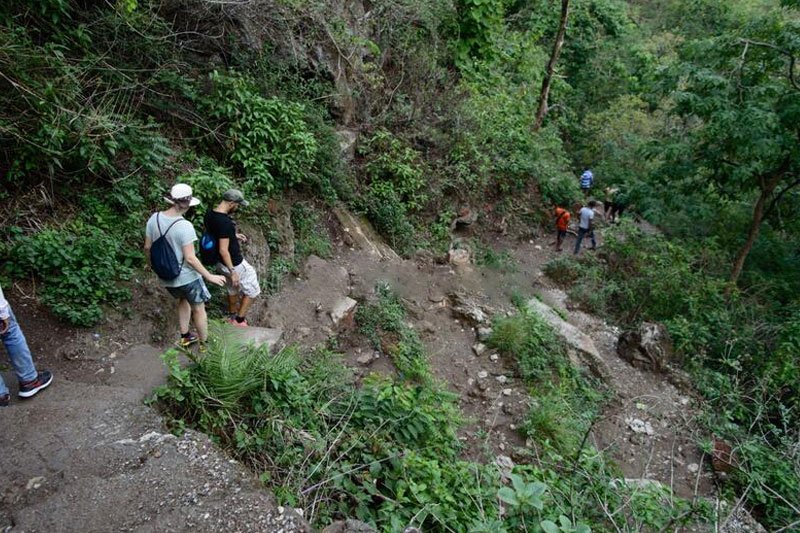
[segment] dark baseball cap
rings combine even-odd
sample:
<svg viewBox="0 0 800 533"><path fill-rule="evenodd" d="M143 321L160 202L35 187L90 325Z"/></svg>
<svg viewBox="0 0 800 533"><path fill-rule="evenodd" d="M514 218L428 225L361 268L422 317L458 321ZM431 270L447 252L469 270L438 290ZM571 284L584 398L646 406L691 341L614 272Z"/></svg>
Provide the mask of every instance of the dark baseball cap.
<svg viewBox="0 0 800 533"><path fill-rule="evenodd" d="M244 197L243 193L239 190L235 189L229 189L223 193L223 199L227 201L236 203L246 207L249 203Z"/></svg>

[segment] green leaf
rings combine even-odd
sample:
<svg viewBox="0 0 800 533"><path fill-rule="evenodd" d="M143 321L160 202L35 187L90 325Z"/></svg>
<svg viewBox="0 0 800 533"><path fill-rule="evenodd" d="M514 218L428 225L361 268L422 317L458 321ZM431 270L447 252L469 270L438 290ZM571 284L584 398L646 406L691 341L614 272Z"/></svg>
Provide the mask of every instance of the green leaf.
<svg viewBox="0 0 800 533"><path fill-rule="evenodd" d="M517 495L511 488L507 487L501 487L498 492L498 497L504 502L512 506L516 507L520 505Z"/></svg>
<svg viewBox="0 0 800 533"><path fill-rule="evenodd" d="M539 523L545 533L561 533L559 526L553 522L549 520L545 520Z"/></svg>

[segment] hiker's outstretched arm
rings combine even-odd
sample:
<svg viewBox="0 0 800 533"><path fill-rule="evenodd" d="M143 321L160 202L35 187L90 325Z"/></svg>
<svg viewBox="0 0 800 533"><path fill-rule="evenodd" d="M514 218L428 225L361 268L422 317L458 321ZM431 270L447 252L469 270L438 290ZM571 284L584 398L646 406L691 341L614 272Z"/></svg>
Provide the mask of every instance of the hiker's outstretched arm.
<svg viewBox="0 0 800 533"><path fill-rule="evenodd" d="M203 277L207 281L219 286L223 286L225 282L225 277L221 275L211 274L205 267L195 254L194 247L194 243L190 242L182 247L185 262L187 263Z"/></svg>

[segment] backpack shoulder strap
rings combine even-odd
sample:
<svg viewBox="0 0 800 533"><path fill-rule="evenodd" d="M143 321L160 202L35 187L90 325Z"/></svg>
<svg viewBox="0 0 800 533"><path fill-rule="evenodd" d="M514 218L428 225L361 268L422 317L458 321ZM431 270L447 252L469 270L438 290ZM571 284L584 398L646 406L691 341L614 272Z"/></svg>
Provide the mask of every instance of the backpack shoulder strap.
<svg viewBox="0 0 800 533"><path fill-rule="evenodd" d="M182 217L175 221L171 224L170 225L165 232L162 232L162 237L166 236L167 233L171 230L173 226L182 221L184 220L186 220ZM159 227L159 231L161 231L160 226Z"/></svg>

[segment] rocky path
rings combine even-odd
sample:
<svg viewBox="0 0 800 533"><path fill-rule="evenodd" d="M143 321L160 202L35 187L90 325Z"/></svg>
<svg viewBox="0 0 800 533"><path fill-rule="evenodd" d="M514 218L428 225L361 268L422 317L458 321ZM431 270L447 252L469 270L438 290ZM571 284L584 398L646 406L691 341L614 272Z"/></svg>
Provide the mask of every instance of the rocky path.
<svg viewBox="0 0 800 533"><path fill-rule="evenodd" d="M227 457L203 435L189 431L179 439L166 432L160 417L142 401L166 376L159 355L164 350L147 345L133 345L109 360L107 354L85 381L56 370L55 384L29 401L14 400L11 407L0 410L0 470L3 482L0 504L0 530L19 532L199 531L309 531L305 523L293 510L278 507L273 498L259 486L253 475ZM100 384L98 375L106 376Z"/></svg>
<svg viewBox="0 0 800 533"><path fill-rule="evenodd" d="M99 334L69 332L32 310L38 306L18 293L15 307L36 354L56 372L56 383L36 398L0 411L0 467L4 482L0 502L0 530L27 531L308 531L308 526L294 510L280 508L254 478L201 435L190 431L178 439L167 433L159 416L142 401L164 378L164 368L158 357L164 348L150 345L168 326L158 320L169 300L151 287L144 287L140 313L122 327L108 327ZM287 280L281 292L259 307L253 323L284 330L284 341L311 347L336 336L346 361L362 376L372 372L394 373L391 363L351 329L347 316L334 317L342 302L370 298L377 281L389 282L407 306L409 323L419 331L436 377L457 395L467 422L460 435L471 459L484 460L494 455L511 455L525 445L517 429L531 404L526 385L515 377L515 363L481 347L479 324L454 309L462 297L494 316L513 312L511 296L537 296L558 319L579 353L589 343L594 355L582 362L601 374L615 395L592 430L592 444L616 459L625 479L659 482L683 497L711 497L715 489L703 455L697 448L694 399L659 375L635 369L616 355L617 330L598 318L570 309L563 293L548 284L540 269L553 255L545 238L528 241L497 240L496 249L509 250L514 259L513 269L499 270L436 263L426 256L405 261L374 246L359 244L360 234L336 245L335 256L327 260L311 257L299 277ZM54 338L67 338L54 350Z"/></svg>

